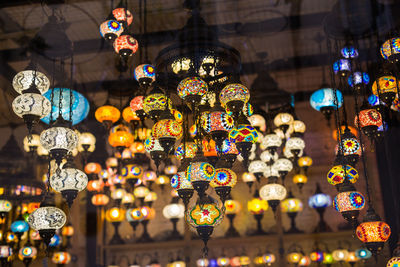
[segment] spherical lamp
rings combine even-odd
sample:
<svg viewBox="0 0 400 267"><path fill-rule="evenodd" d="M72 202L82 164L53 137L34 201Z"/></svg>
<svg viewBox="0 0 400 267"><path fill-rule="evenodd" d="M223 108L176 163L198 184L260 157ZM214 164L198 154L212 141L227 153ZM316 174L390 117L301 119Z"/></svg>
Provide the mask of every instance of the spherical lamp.
<svg viewBox="0 0 400 267"><path fill-rule="evenodd" d="M380 49L381 55L383 58L388 60L393 63L397 63L400 59L400 38L396 37L389 39L384 42Z"/></svg>
<svg viewBox="0 0 400 267"><path fill-rule="evenodd" d="M349 191L345 190L347 191L340 192L334 199L333 204L336 210L341 213L344 218L349 221L352 222L357 218L360 210L364 208L365 203L365 199L363 195L360 193L356 191L349 190Z"/></svg>
<svg viewBox="0 0 400 267"><path fill-rule="evenodd" d="M275 212L277 207L282 200L286 197L287 191L285 187L279 184L275 183L269 183L269 184L262 186L260 190L260 197L264 200L266 200L271 207L274 212Z"/></svg>
<svg viewBox="0 0 400 267"><path fill-rule="evenodd" d="M272 154L276 154L276 150L282 145L282 140L278 135L274 133L269 133L271 134L266 134L262 140L261 146L266 149Z"/></svg>
<svg viewBox="0 0 400 267"><path fill-rule="evenodd" d="M236 83L234 84L229 84L223 88L221 92L220 91L219 99L222 105L229 109L233 114L234 117L237 118L239 114L242 110L244 105L245 104L249 101L250 95L248 88L241 84Z"/></svg>
<svg viewBox="0 0 400 267"><path fill-rule="evenodd" d="M109 137L108 140L110 144L112 147L116 147L119 151L121 153L123 152L122 151L125 147L129 148L133 142L134 138L130 131L128 127L124 126L123 124L119 124L119 125L113 127L110 131Z"/></svg>
<svg viewBox="0 0 400 267"><path fill-rule="evenodd" d="M179 96L189 104L192 108L200 103L202 96L206 94L208 90L208 86L206 82L200 78L198 77L189 77L184 79L178 84L177 91Z"/></svg>
<svg viewBox="0 0 400 267"><path fill-rule="evenodd" d="M12 85L15 91L20 94L23 94L23 92L29 89L33 84L33 80L35 84L34 87L38 90L40 94L43 94L48 91L48 90L50 86L50 81L45 74L42 73L36 70L23 70L25 71L18 72L14 77L12 83Z"/></svg>
<svg viewBox="0 0 400 267"><path fill-rule="evenodd" d="M319 111L329 120L334 110L341 107L343 103L343 98L342 94L339 90L333 90L335 89L329 88L323 88L316 91L311 95L310 99L310 103L313 108L318 111ZM335 91L336 91L336 98L335 95ZM337 104L335 103L336 101L337 99Z"/></svg>
<svg viewBox="0 0 400 267"><path fill-rule="evenodd" d="M399 86L399 82L397 81L396 77L388 75L387 75L379 77L373 84L372 87L372 93L389 106L391 106L394 99L395 99L397 92L397 87Z"/></svg>
<svg viewBox="0 0 400 267"><path fill-rule="evenodd" d="M101 36L107 40L112 41L113 41L122 34L123 30L124 30L122 24L115 20L107 20L100 25L100 32Z"/></svg>
<svg viewBox="0 0 400 267"><path fill-rule="evenodd" d="M202 155L197 155L192 161L188 167L187 167L185 176L188 180L192 184L194 189L198 192L199 196L203 196L208 187L210 182L214 179L216 173L214 167L210 164L207 161Z"/></svg>
<svg viewBox="0 0 400 267"><path fill-rule="evenodd" d="M179 239L183 236L178 232L177 227L177 223L180 219L184 217L185 209L184 205L176 203L172 203L167 205L163 208L163 216L172 222L173 226L173 230L170 236L168 237L171 239Z"/></svg>
<svg viewBox="0 0 400 267"><path fill-rule="evenodd" d="M281 202L281 211L284 213L288 214L288 215L291 220L291 226L289 230L286 232L291 233L298 233L302 232L296 227L295 219L298 213L302 211L303 209L303 205L300 199L294 197L292 193L290 191L287 198Z"/></svg>
<svg viewBox="0 0 400 267"><path fill-rule="evenodd" d="M156 122L163 111L167 109L171 104L171 100L167 98L165 94L158 88L156 87L144 98L143 103L143 109L146 114L148 114L153 121Z"/></svg>
<svg viewBox="0 0 400 267"><path fill-rule="evenodd" d="M64 265L69 264L71 260L71 256L68 252L64 251L57 251L59 252L55 252L52 257L51 260L54 264L60 265Z"/></svg>
<svg viewBox="0 0 400 267"><path fill-rule="evenodd" d="M124 242L119 234L118 228L121 223L125 218L125 216L126 210L116 207L112 207L106 211L105 217L107 221L111 223L114 227L114 234L111 239L109 243L112 244L123 244Z"/></svg>
<svg viewBox="0 0 400 267"><path fill-rule="evenodd" d="M338 185L342 184L346 181L348 181L351 183L356 183L359 177L358 171L356 169L349 165L336 165L331 168L327 175L327 179L329 184L337 186Z"/></svg>
<svg viewBox="0 0 400 267"><path fill-rule="evenodd" d="M84 132L79 135L78 147L78 151L81 152L93 152L95 149L96 139L94 135L92 133L88 132Z"/></svg>
<svg viewBox="0 0 400 267"><path fill-rule="evenodd" d="M301 190L305 183L306 184L308 180L308 179L306 175L302 174L295 174L292 179L293 183L297 185L300 190Z"/></svg>
<svg viewBox="0 0 400 267"><path fill-rule="evenodd" d="M363 105L359 113L355 118L355 125L360 127L364 134L369 137L372 138L377 134L378 128L382 126L383 124L381 113L376 110L377 109L372 108L367 105Z"/></svg>
<svg viewBox="0 0 400 267"><path fill-rule="evenodd" d="M353 166L357 163L359 158L361 155L361 146L355 135L351 133L349 129L345 129L344 133L341 138L341 142L338 148L339 149L343 150L341 151L344 157L345 161L349 164Z"/></svg>
<svg viewBox="0 0 400 267"><path fill-rule="evenodd" d="M264 172L267 170L267 165L264 161L260 160L255 160L250 162L248 169L249 172L254 174L258 182L260 182Z"/></svg>
<svg viewBox="0 0 400 267"><path fill-rule="evenodd" d="M213 187L223 203L224 203L226 199L230 193L232 188L236 185L237 181L237 176L235 172L230 169L226 168L217 168L215 171L215 175L213 179L210 183L211 187Z"/></svg>
<svg viewBox="0 0 400 267"><path fill-rule="evenodd" d="M370 78L368 74L364 72L354 72L353 74L349 75L348 79L348 83L350 86L358 91L359 91L366 87L366 85L368 85L370 81Z"/></svg>
<svg viewBox="0 0 400 267"><path fill-rule="evenodd" d="M162 119L155 123L152 129L152 134L154 138L158 139L165 152L168 153L174 145L177 139L179 139L182 137L183 131L182 127L178 122L173 119L168 118L166 119ZM168 115L172 116L171 114ZM170 111L165 111L168 112Z"/></svg>
<svg viewBox="0 0 400 267"><path fill-rule="evenodd" d="M337 262L345 262L349 255L349 251L346 249L340 248L333 251L332 254L333 259Z"/></svg>
<svg viewBox="0 0 400 267"><path fill-rule="evenodd" d="M138 50L139 45L136 39L134 38L130 35L121 35L115 39L113 43L114 49L117 54L124 58L127 58L133 54Z"/></svg>
<svg viewBox="0 0 400 267"><path fill-rule="evenodd" d="M100 107L96 110L95 115L96 120L105 125L106 125L107 128L110 128L112 124L116 122L120 119L121 113L118 109L113 106L109 105L105 105Z"/></svg>
<svg viewBox="0 0 400 267"><path fill-rule="evenodd" d="M333 69L335 74L338 74L344 77L348 75L351 71L351 61L348 59L340 59L333 63Z"/></svg>

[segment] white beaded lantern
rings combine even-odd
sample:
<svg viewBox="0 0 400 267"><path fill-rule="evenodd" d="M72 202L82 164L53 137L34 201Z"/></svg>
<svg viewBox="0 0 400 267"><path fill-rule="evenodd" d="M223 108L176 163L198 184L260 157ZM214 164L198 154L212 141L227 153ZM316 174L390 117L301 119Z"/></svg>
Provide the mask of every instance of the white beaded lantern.
<svg viewBox="0 0 400 267"><path fill-rule="evenodd" d="M264 162L260 160L255 160L250 162L248 169L249 172L254 174L259 173L263 173L265 172L267 168L267 164Z"/></svg>
<svg viewBox="0 0 400 267"><path fill-rule="evenodd" d="M166 205L163 209L163 216L168 219L179 219L184 217L184 215L185 209L183 204L173 203Z"/></svg>
<svg viewBox="0 0 400 267"><path fill-rule="evenodd" d="M60 172L53 174L50 178L50 184L53 189L58 192L62 192L66 190L83 191L86 187L88 182L88 178L86 174L82 171L78 169L72 168L63 168Z"/></svg>
<svg viewBox="0 0 400 267"><path fill-rule="evenodd" d="M273 183L265 185L260 189L260 196L262 199L267 201L272 200L278 200L280 201L286 198L287 191L285 187L279 184Z"/></svg>
<svg viewBox="0 0 400 267"><path fill-rule="evenodd" d="M49 114L51 110L51 104L49 100L45 97L40 94L32 93L26 93L16 97L12 102L12 106L14 113L18 116L22 118L27 115L31 115L39 118L43 118Z"/></svg>
<svg viewBox="0 0 400 267"><path fill-rule="evenodd" d="M52 127L42 132L40 136L40 140L41 144L46 150L51 152L54 149L64 149L70 151L77 147L78 141L78 137L76 133L72 130L68 128L62 127Z"/></svg>
<svg viewBox="0 0 400 267"><path fill-rule="evenodd" d="M25 90L29 89L33 81L33 80L35 76L35 82L37 89L41 92L39 93L43 94L48 91L50 86L50 82L48 78L42 73L38 71L30 70L26 70L18 73L14 76L12 83L14 90L20 94Z"/></svg>
<svg viewBox="0 0 400 267"><path fill-rule="evenodd" d="M31 228L38 231L43 230L56 230L61 228L65 225L66 221L66 216L64 212L60 209L52 206L44 206L46 207L41 207L32 212L28 217L27 221Z"/></svg>

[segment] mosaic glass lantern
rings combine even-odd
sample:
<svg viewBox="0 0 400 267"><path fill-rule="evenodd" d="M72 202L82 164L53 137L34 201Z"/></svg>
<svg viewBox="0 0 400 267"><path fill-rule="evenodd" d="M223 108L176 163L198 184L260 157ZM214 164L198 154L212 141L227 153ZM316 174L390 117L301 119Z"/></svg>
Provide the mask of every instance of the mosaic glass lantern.
<svg viewBox="0 0 400 267"><path fill-rule="evenodd" d="M50 85L50 81L45 74L42 73L36 70L23 70L25 71L18 72L14 77L12 83L12 85L15 91L20 94L24 94L22 93L27 90L31 87L33 80L35 80L35 87L39 90L40 94L42 94L46 93L49 89Z"/></svg>
<svg viewBox="0 0 400 267"><path fill-rule="evenodd" d="M95 115L96 120L100 122L100 123L104 123L107 125L112 126L110 125L116 122L120 119L121 113L116 107L109 105L105 105L100 107L96 110Z"/></svg>
<svg viewBox="0 0 400 267"><path fill-rule="evenodd" d="M260 160L255 160L250 162L248 169L249 172L254 174L259 182L260 182L261 178L262 177L264 172L265 172L267 168L267 164L264 162Z"/></svg>
<svg viewBox="0 0 400 267"><path fill-rule="evenodd" d="M300 188L298 189L302 189L303 185L307 183L308 179L306 175L302 174L295 174L292 179L293 183L297 185Z"/></svg>
<svg viewBox="0 0 400 267"><path fill-rule="evenodd" d="M256 143L258 139L258 134L257 130L250 125L248 124L240 124L237 128L233 128L229 133L228 137L230 142L235 143L236 146L241 155L245 160L245 165L247 165L248 160L250 151L252 147L252 144Z"/></svg>
<svg viewBox="0 0 400 267"><path fill-rule="evenodd" d="M349 221L354 221L358 216L360 210L364 208L365 204L365 200L364 196L360 193L356 191L347 191L339 193L334 199L333 204L333 205L337 211L341 213L344 218Z"/></svg>
<svg viewBox="0 0 400 267"><path fill-rule="evenodd" d="M281 204L281 211L284 213L294 213L301 212L303 209L303 204L300 199L291 197L293 198L288 198L282 201Z"/></svg>
<svg viewBox="0 0 400 267"><path fill-rule="evenodd" d="M131 56L133 54L137 51L139 46L137 40L131 36L129 35L121 35L115 39L113 44L115 52L121 56L126 58L127 57Z"/></svg>
<svg viewBox="0 0 400 267"><path fill-rule="evenodd" d="M37 254L37 249L33 246L28 245L30 244L25 244L25 246L21 248L20 249L18 254L18 258L25 263L27 262L31 263L30 262L36 258Z"/></svg>
<svg viewBox="0 0 400 267"><path fill-rule="evenodd" d="M27 124L28 129L32 129L32 126L37 123L39 119L46 117L51 111L51 104L49 100L44 96L40 94L36 93L25 93L18 96L13 100L12 105L13 110L16 115L24 119Z"/></svg>
<svg viewBox="0 0 400 267"><path fill-rule="evenodd" d="M236 83L234 84L229 84L223 88L221 92L220 91L219 99L222 105L227 108L234 113L234 117L237 117L238 113L242 111L244 104L245 104L249 101L250 95L248 88L241 84Z"/></svg>
<svg viewBox="0 0 400 267"><path fill-rule="evenodd" d="M260 155L260 159L268 165L272 165L277 159L278 161L279 155L277 153L271 154L270 151L266 150L267 151L263 151Z"/></svg>
<svg viewBox="0 0 400 267"><path fill-rule="evenodd" d="M344 57L342 58L350 59L357 58L359 54L357 49L353 46L345 46L345 47L341 49L341 55Z"/></svg>
<svg viewBox="0 0 400 267"><path fill-rule="evenodd" d="M259 129L261 131L265 131L266 129L266 122L264 117L258 114L253 114L255 115L252 115L248 118L251 125L252 126Z"/></svg>
<svg viewBox="0 0 400 267"><path fill-rule="evenodd" d="M209 183L214 179L215 175L215 171L214 167L210 164L204 159L204 160L199 161L193 160L193 161L187 168L185 177L189 180L188 181L192 183L193 187L199 194L201 196L203 195L205 191L208 187Z"/></svg>
<svg viewBox="0 0 400 267"><path fill-rule="evenodd" d="M263 214L267 211L269 206L267 201L264 199L255 197L248 201L248 211L252 214L254 215Z"/></svg>
<svg viewBox="0 0 400 267"><path fill-rule="evenodd" d="M178 95L188 103L190 103L191 107L199 105L203 95L205 95L208 91L208 86L206 82L200 78L198 77L190 77L183 79L178 85L177 89Z"/></svg>
<svg viewBox="0 0 400 267"><path fill-rule="evenodd" d="M94 135L92 133L88 132L84 132L79 135L78 147L78 151L81 152L93 152L95 149L96 139Z"/></svg>
<svg viewBox="0 0 400 267"><path fill-rule="evenodd" d="M114 9L113 8L112 14L117 21L122 23L122 22L126 23L127 26L131 25L131 24L133 21L133 16L131 12L127 9L124 7L123 7L120 6Z"/></svg>
<svg viewBox="0 0 400 267"><path fill-rule="evenodd" d="M215 227L219 225L222 222L224 213L222 211L215 202L211 199L205 201L205 203L198 203L193 207L188 209L186 215L186 219L190 226L196 229L198 234L203 241L205 246L207 246L207 242Z"/></svg>
<svg viewBox="0 0 400 267"><path fill-rule="evenodd" d="M179 160L183 160L184 157L188 158L192 158L196 155L197 149L197 145L193 142L186 142L185 147L186 145L186 150L183 149L184 145L184 143L181 143L176 149L174 154L177 158Z"/></svg>
<svg viewBox="0 0 400 267"><path fill-rule="evenodd" d="M292 137L288 139L285 145L285 150L289 150L294 156L296 158L300 157L299 156L303 151L305 147L305 143L303 139L299 137Z"/></svg>
<svg viewBox="0 0 400 267"><path fill-rule="evenodd" d="M332 253L333 259L338 262L343 262L348 258L349 252L347 249L340 248L335 250Z"/></svg>
<svg viewBox="0 0 400 267"><path fill-rule="evenodd" d="M299 120L294 120L292 124L293 130L294 133L302 135L306 130L306 126L304 122Z"/></svg>
<svg viewBox="0 0 400 267"><path fill-rule="evenodd" d="M312 208L317 209L321 208L325 208L331 205L332 203L331 197L329 195L321 193L318 193L313 195L309 198L308 205Z"/></svg>
<svg viewBox="0 0 400 267"><path fill-rule="evenodd" d="M370 258L371 258L372 254L368 249L364 248L360 248L355 251L356 257L362 260L366 260Z"/></svg>
<svg viewBox="0 0 400 267"><path fill-rule="evenodd" d="M337 165L333 167L332 167L329 172L328 171L327 178L328 182L332 185L336 185L341 184L345 182L345 180L349 181L351 183L356 183L359 177L358 171L356 169L349 165Z"/></svg>
<svg viewBox="0 0 400 267"><path fill-rule="evenodd" d="M301 253L297 252L292 252L287 255L287 261L290 263L297 264L299 262L303 255Z"/></svg>
<svg viewBox="0 0 400 267"><path fill-rule="evenodd" d="M355 118L355 125L360 127L364 134L369 137L372 138L377 132L379 127L383 126L383 122L381 114L375 109L374 108L362 107L359 113Z"/></svg>
<svg viewBox="0 0 400 267"><path fill-rule="evenodd" d="M265 135L262 141L261 146L268 150L271 154L275 154L276 150L282 145L282 140L278 135L274 133L270 133Z"/></svg>
<svg viewBox="0 0 400 267"><path fill-rule="evenodd" d="M66 215L62 210L57 208L53 206L47 205L46 203L42 203L40 208L37 209L29 215L27 221L30 227L35 230L38 231L45 244L49 244L51 239L54 235L56 230L61 229L65 225L66 221Z"/></svg>
<svg viewBox="0 0 400 267"><path fill-rule="evenodd" d="M365 86L369 84L370 80L370 78L368 74L364 72L354 72L353 74L349 75L348 80L347 80L349 85L353 88L357 90L361 90L361 89L365 88Z"/></svg>
<svg viewBox="0 0 400 267"><path fill-rule="evenodd" d="M10 210L11 212L12 206L12 205L10 201L2 199L0 199L0 218L2 218L3 219Z"/></svg>
<svg viewBox="0 0 400 267"><path fill-rule="evenodd" d="M294 121L294 117L289 113L280 113L276 115L274 119L274 125L279 128L285 133L287 131Z"/></svg>
<svg viewBox="0 0 400 267"><path fill-rule="evenodd" d="M121 35L124 30L122 24L115 20L107 20L100 25L100 32L101 36L107 40L112 41L113 41L118 37Z"/></svg>
<svg viewBox="0 0 400 267"><path fill-rule="evenodd" d="M279 184L275 183L270 183L266 185L265 185L260 188L260 197L264 200L268 201L269 204L275 213L277 207L282 200L286 198L287 191L285 187Z"/></svg>
<svg viewBox="0 0 400 267"><path fill-rule="evenodd" d="M351 71L351 61L348 59L338 59L333 65L333 70L335 74L338 74L344 77L348 75Z"/></svg>
<svg viewBox="0 0 400 267"><path fill-rule="evenodd" d="M213 179L210 183L211 187L213 187L223 203L226 199L230 193L232 188L236 185L237 181L237 176L235 172L230 169L226 168L217 168L215 171L215 175Z"/></svg>
<svg viewBox="0 0 400 267"><path fill-rule="evenodd" d="M133 142L134 138L132 134L130 132L129 128L121 124L120 125L114 126L110 131L109 137L108 139L109 143L112 147L121 148L127 147L129 148Z"/></svg>
<svg viewBox="0 0 400 267"><path fill-rule="evenodd" d="M391 234L391 230L388 224L381 220L380 216L376 214L372 208L369 208L366 214L362 223L358 225L356 230L356 234L359 240L363 242L365 245L374 255L383 248L384 244L389 238Z"/></svg>
<svg viewBox="0 0 400 267"><path fill-rule="evenodd" d="M340 128L340 134L343 135L346 129L349 129L352 134L357 137L358 137L358 130L355 128L351 126L343 125ZM337 135L338 137L338 129L336 129L332 131L332 138L336 141L338 140Z"/></svg>
<svg viewBox="0 0 400 267"><path fill-rule="evenodd" d="M319 111L329 120L333 112L336 108L340 108L343 104L343 97L342 93L338 90L334 90L335 89L329 88L323 88L316 91L311 95L310 99L310 103L313 108L318 111ZM335 101L335 97L337 100L337 105L336 107ZM336 98L335 95L335 91L336 91Z"/></svg>
<svg viewBox="0 0 400 267"><path fill-rule="evenodd" d="M137 123L140 119L136 114L135 111L134 113L130 107L127 107L123 109L122 113L122 117L127 123L131 123L132 122L135 126Z"/></svg>
<svg viewBox="0 0 400 267"><path fill-rule="evenodd" d="M221 150L224 141L228 136L228 132L233 129L234 125L234 121L232 117L223 111L213 111L209 113L203 113L201 117L201 121L203 129L208 133L210 133L212 138L216 143L218 149Z"/></svg>
<svg viewBox="0 0 400 267"><path fill-rule="evenodd" d="M391 106L393 101L395 98L397 91L397 89L399 85L397 80L396 77L387 75L386 76L382 76L380 77L373 83L372 88L372 93L389 106Z"/></svg>
<svg viewBox="0 0 400 267"><path fill-rule="evenodd" d="M96 194L92 196L91 201L93 205L98 206L106 206L109 202L109 197L107 195L103 194Z"/></svg>
<svg viewBox="0 0 400 267"><path fill-rule="evenodd" d="M154 88L150 93L150 94L145 97L143 101L143 109L147 115L148 114L153 120L153 121L157 121L159 116L161 115L162 111L166 110L170 105L171 107L171 100L167 98L165 94L159 89L158 88Z"/></svg>
<svg viewBox="0 0 400 267"><path fill-rule="evenodd" d="M130 164L128 165L127 165L121 169L121 174L127 181L132 187L136 184L137 180L142 179L144 173L143 168L139 165L134 164Z"/></svg>
<svg viewBox="0 0 400 267"><path fill-rule="evenodd" d="M52 103L51 108L51 114L41 118L41 121L47 124L52 123L51 118L55 120L60 112L60 101L61 103L61 114L64 119L68 121L72 121L72 125L75 125L81 122L88 116L90 108L89 101L83 95L76 91L69 88L56 88L48 90L46 93L42 94Z"/></svg>
<svg viewBox="0 0 400 267"><path fill-rule="evenodd" d="M10 228L12 232L18 234L22 234L28 231L29 230L29 226L27 222L21 218L21 220L14 221L11 225Z"/></svg>
<svg viewBox="0 0 400 267"><path fill-rule="evenodd" d="M48 151L52 157L56 160L57 164L60 164L63 157L69 152L70 152L76 148L78 144L78 137L76 133L71 129L65 127L52 127L43 131L40 135L40 142L43 147Z"/></svg>
<svg viewBox="0 0 400 267"><path fill-rule="evenodd" d="M156 78L156 75L154 66L149 64L141 64L135 68L134 77L139 83L139 84L143 86L147 86L154 82Z"/></svg>
<svg viewBox="0 0 400 267"><path fill-rule="evenodd" d="M384 42L380 49L381 55L383 58L388 60L393 63L394 63L398 62L400 58L399 53L400 55L400 38L396 37L394 38L388 39L388 40Z"/></svg>
<svg viewBox="0 0 400 267"><path fill-rule="evenodd" d="M341 140L341 144L338 148L338 149L342 149L342 153L346 161L350 164L354 166L357 162L359 158L361 155L361 146L359 142L355 136L347 129L345 129L344 133L342 136Z"/></svg>
<svg viewBox="0 0 400 267"><path fill-rule="evenodd" d="M183 133L183 131L182 127L179 123L172 119L163 119L154 124L154 125L152 129L152 134L154 138L158 139L165 152L169 152L174 144L175 144L176 140L181 138Z"/></svg>
<svg viewBox="0 0 400 267"><path fill-rule="evenodd" d="M277 170L282 179L283 180L289 172L293 169L293 165L291 161L289 159L285 158L280 158L273 164L273 168Z"/></svg>
<svg viewBox="0 0 400 267"><path fill-rule="evenodd" d="M264 177L268 178L269 180L272 179L276 180L279 176L279 172L278 171L273 164L272 166L268 166L268 167L264 172Z"/></svg>
<svg viewBox="0 0 400 267"><path fill-rule="evenodd" d="M135 113L141 120L145 118L145 113L143 109L143 106L144 96L135 96L130 102L130 107L133 113Z"/></svg>

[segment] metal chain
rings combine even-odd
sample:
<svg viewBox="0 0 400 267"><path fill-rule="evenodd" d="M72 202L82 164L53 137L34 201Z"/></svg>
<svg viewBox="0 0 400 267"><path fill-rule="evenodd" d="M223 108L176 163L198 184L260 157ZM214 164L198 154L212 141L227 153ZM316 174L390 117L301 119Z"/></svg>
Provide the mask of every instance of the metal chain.
<svg viewBox="0 0 400 267"><path fill-rule="evenodd" d="M54 99L54 95L55 79L55 69L56 63L54 59L53 60L53 69L52 82L52 86L50 100L51 104L50 111L50 122L49 120L50 124L51 124L53 120L53 113Z"/></svg>
<svg viewBox="0 0 400 267"><path fill-rule="evenodd" d="M70 72L71 78L70 77L71 82L69 83L71 83L69 91L70 95L69 93L69 115L70 127L72 127L72 123L73 109L72 110L73 104L73 95L72 90L73 82L73 78L74 58L72 53L71 58L71 74Z"/></svg>

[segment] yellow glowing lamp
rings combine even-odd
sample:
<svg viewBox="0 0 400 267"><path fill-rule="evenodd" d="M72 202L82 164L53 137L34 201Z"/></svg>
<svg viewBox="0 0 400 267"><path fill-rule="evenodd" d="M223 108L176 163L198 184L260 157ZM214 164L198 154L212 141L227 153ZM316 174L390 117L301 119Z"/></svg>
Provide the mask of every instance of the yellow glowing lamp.
<svg viewBox="0 0 400 267"><path fill-rule="evenodd" d="M125 218L126 211L123 209L118 207L114 207L109 209L106 211L106 220L110 222L122 222Z"/></svg>
<svg viewBox="0 0 400 267"><path fill-rule="evenodd" d="M104 122L107 123L114 123L119 120L119 119L121 115L120 111L115 107L110 105L105 105L100 107L96 110L95 115L96 120L102 123Z"/></svg>
<svg viewBox="0 0 400 267"><path fill-rule="evenodd" d="M135 111L134 113L130 107L127 107L123 110L122 115L123 119L127 122L130 123L132 121L140 121L140 118L136 115Z"/></svg>
<svg viewBox="0 0 400 267"><path fill-rule="evenodd" d="M260 198L253 198L252 200L248 201L248 211L254 215L263 214L264 212L268 210L268 203L267 201Z"/></svg>
<svg viewBox="0 0 400 267"><path fill-rule="evenodd" d="M295 264L299 262L303 256L301 253L297 252L292 252L287 255L287 260L290 264L291 263Z"/></svg>
<svg viewBox="0 0 400 267"><path fill-rule="evenodd" d="M112 128L108 139L109 143L112 147L130 147L134 141L134 137L133 136L130 132L129 128L121 124Z"/></svg>

